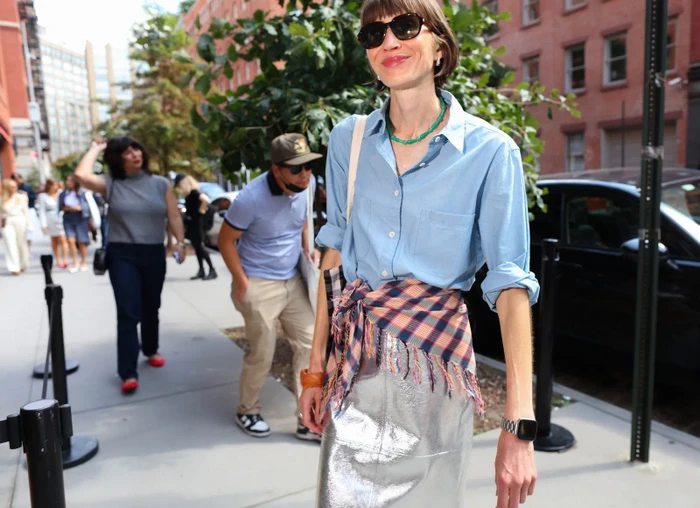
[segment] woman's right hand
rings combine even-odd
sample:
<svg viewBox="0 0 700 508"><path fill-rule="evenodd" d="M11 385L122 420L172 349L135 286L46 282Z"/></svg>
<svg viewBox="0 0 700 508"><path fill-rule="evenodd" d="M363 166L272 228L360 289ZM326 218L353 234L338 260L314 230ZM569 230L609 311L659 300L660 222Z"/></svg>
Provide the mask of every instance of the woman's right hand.
<svg viewBox="0 0 700 508"><path fill-rule="evenodd" d="M48 228L46 227L42 227L42 232L45 234L49 233L48 232Z"/></svg>
<svg viewBox="0 0 700 508"><path fill-rule="evenodd" d="M245 277L239 281L235 281L235 297L238 302L242 303L244 299L247 292L248 287L249 283L249 278Z"/></svg>
<svg viewBox="0 0 700 508"><path fill-rule="evenodd" d="M97 140L92 142L91 147L91 149L97 151L97 152L101 152L105 149L107 145L107 141L103 139L99 140Z"/></svg>
<svg viewBox="0 0 700 508"><path fill-rule="evenodd" d="M324 428L326 423L321 407L322 387L304 388L300 397L300 405L302 414L303 424L315 433L322 434Z"/></svg>

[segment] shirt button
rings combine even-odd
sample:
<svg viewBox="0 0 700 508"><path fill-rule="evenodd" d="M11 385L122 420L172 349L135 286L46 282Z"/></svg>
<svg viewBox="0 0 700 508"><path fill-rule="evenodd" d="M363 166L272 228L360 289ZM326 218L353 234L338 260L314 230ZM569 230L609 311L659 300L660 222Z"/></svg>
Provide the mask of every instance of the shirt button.
<svg viewBox="0 0 700 508"><path fill-rule="evenodd" d="M441 139L441 137L440 136L436 136L435 141L435 142L439 142Z"/></svg>
<svg viewBox="0 0 700 508"><path fill-rule="evenodd" d="M383 277L387 277L388 276L388 272L385 270L384 271L383 270L381 274Z"/></svg>
<svg viewBox="0 0 700 508"><path fill-rule="evenodd" d="M395 232L393 231L389 233L389 236L390 238L394 238L395 236Z"/></svg>
<svg viewBox="0 0 700 508"><path fill-rule="evenodd" d="M419 168L420 166L421 168L425 166L426 164L423 162L419 164Z"/></svg>
<svg viewBox="0 0 700 508"><path fill-rule="evenodd" d="M394 196L399 196L400 193L398 189L394 191Z"/></svg>

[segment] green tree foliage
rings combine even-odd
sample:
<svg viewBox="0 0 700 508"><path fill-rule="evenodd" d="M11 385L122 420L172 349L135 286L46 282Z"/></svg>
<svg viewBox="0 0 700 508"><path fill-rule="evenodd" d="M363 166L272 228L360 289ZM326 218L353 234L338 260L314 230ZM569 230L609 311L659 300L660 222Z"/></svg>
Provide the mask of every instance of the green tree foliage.
<svg viewBox="0 0 700 508"><path fill-rule="evenodd" d="M358 1L328 0L319 3L291 0L284 15L272 17L270 13L256 11L252 19L239 19L234 25L223 19L214 19L207 33L201 35L197 43L198 54L206 64L199 63L200 72L193 87L206 95L206 102L192 112L192 122L202 131L202 143L210 149L220 148L222 152L222 172L229 175L240 170L242 164L250 168L269 168L269 146L272 139L281 133L295 131L305 133L314 150L325 153L331 129L350 114L366 114L379 107L387 96L369 86L372 76L364 50L355 39L360 27ZM457 36L461 51L460 65L446 88L456 96L466 111L483 119L512 136L523 151L527 188L533 204L542 206L541 191L536 186L535 156L543 151L543 142L537 138L538 123L529 111L530 107L545 104L551 109L565 110L577 116L572 107L572 96L564 97L556 89L547 93L540 84L510 86L515 75L497 59L506 49L488 47L483 35L499 21L508 17L507 13L494 15L475 2L470 6L446 2L443 9ZM259 60L262 73L250 84L223 93L210 86L222 73L229 79L233 78L232 62ZM228 41L227 52L217 53L217 41Z"/></svg>
<svg viewBox="0 0 700 508"><path fill-rule="evenodd" d="M171 171L184 171L199 175L206 171L206 166L199 156L199 131L191 122L190 111L194 105L202 101L201 93L182 84L189 81L196 70L194 65L178 58L193 42L181 28L177 28L178 16L148 8L149 19L134 27L130 58L134 61L137 72L136 82L132 85L133 99L130 103L118 105L110 121L100 127L100 131L107 137L122 134L129 135L139 140L149 152L152 170L164 175Z"/></svg>
<svg viewBox="0 0 700 508"><path fill-rule="evenodd" d="M67 176L73 174L77 166L84 154L82 153L76 152L64 156L54 162L52 170L52 179L59 181L65 181Z"/></svg>

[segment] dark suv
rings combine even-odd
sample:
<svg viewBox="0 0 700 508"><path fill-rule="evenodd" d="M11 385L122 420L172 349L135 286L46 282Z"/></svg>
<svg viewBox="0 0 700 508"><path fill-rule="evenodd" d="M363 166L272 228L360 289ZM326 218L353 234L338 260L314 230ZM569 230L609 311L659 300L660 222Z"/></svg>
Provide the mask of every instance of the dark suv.
<svg viewBox="0 0 700 508"><path fill-rule="evenodd" d="M640 185L640 169L620 169L542 175L538 185L548 189L546 214L536 209L531 224L531 269L539 276L543 238L559 239L560 253L557 307L554 321L555 349L559 353L584 359L593 366L604 367L606 357L624 357L631 360L635 339L635 308L636 304ZM660 378L674 382L700 375L700 170L668 168L663 171L663 179L658 308L657 355ZM488 354L500 351L500 336L497 315L488 309L482 299L480 288L486 269L479 273L473 289L466 295L471 317L476 351ZM535 329L538 323L538 305L533 308Z"/></svg>

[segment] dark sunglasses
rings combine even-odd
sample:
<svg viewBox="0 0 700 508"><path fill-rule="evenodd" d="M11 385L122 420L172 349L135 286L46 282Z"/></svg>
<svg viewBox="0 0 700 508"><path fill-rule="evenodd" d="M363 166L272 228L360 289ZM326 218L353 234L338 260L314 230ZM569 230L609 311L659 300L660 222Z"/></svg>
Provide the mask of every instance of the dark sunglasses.
<svg viewBox="0 0 700 508"><path fill-rule="evenodd" d="M384 40L387 32L387 28L391 28L392 32L396 38L402 41L413 39L419 35L422 27L425 23L425 19L414 13L408 13L397 16L387 23L377 21L369 23L362 27L357 37L362 46L366 49L371 49L381 46Z"/></svg>
<svg viewBox="0 0 700 508"><path fill-rule="evenodd" d="M287 167L292 175L296 175L300 174L303 170L311 171L313 169L309 166L305 165L288 165Z"/></svg>

